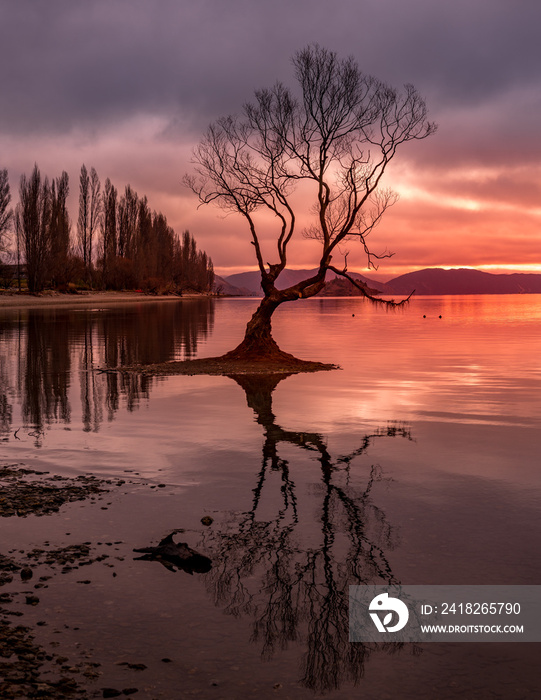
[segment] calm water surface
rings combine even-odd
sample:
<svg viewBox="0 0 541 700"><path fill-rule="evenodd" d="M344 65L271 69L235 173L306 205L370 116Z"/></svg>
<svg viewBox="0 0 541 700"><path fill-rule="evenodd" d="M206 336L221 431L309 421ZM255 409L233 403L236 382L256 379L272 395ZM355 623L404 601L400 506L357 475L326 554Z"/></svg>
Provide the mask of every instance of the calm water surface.
<svg viewBox="0 0 541 700"><path fill-rule="evenodd" d="M113 493L107 503L66 504L56 516L2 519L1 550L42 546L45 539L57 548L79 542L119 541L116 568L88 567L92 585L78 586L75 574L57 577L44 589L36 620L46 615L56 621L59 645L101 661L104 674L95 687L138 685L141 698L310 698L325 692L329 698L536 698L541 696L537 644L439 644L387 649L348 644L347 597L349 584L399 582L406 584L541 584L541 496L541 296L514 296L419 297L404 311L388 313L355 299L310 300L281 307L274 318L275 336L281 347L301 357L340 364L341 370L286 377L173 377L157 379L101 370L127 364L220 354L236 345L257 300L189 300L93 309L3 310L0 319L0 458L70 476L86 473L132 479L127 493ZM212 571L192 576L133 558L132 549L152 545L177 528L185 531L176 536L212 559ZM143 662L148 668L135 679L122 662ZM214 518L210 528L200 524L204 515Z"/></svg>

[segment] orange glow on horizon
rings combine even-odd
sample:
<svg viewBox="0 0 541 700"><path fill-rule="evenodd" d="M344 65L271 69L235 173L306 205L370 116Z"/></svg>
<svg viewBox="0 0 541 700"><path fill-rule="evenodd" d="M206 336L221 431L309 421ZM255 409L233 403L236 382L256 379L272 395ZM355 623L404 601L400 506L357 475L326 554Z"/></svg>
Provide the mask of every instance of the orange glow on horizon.
<svg viewBox="0 0 541 700"><path fill-rule="evenodd" d="M533 264L517 264L513 265L503 264L495 264L479 265L475 266L458 264L454 265L441 264L423 266L389 266L382 270L368 270L365 268L349 268L349 271L358 273L366 277L383 282L388 281L401 275L420 270L430 268L438 268L447 270L456 269L472 269L493 274L541 274L541 264L537 265ZM216 274L223 277L251 271L258 271L257 266L250 266L246 266L215 268ZM314 269L310 266L291 265L288 269L298 270L299 269Z"/></svg>

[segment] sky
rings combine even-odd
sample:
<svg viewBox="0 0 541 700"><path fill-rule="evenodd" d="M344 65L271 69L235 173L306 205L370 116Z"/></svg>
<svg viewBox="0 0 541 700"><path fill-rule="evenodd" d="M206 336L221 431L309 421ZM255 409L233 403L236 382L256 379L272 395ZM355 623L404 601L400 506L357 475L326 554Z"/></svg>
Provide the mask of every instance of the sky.
<svg viewBox="0 0 541 700"><path fill-rule="evenodd" d="M149 201L151 208L163 212L177 232L188 229L212 258L219 275L256 268L245 221L211 206L198 208L196 197L182 184L183 175L192 171L191 153L212 120L239 111L258 88L271 87L277 80L293 86L292 54L315 41L342 57L353 56L363 71L397 87L411 82L426 100L430 119L438 123L438 133L423 141L403 145L384 181L401 196L369 239L372 250L394 252L371 277L384 279L425 267L474 267L493 272L541 272L541 3L537 0L363 0L274 0L270 2L259 0L92 0L83 3L70 0L0 0L0 168L7 168L15 205L21 173L30 173L35 163L51 179L66 170L70 176L72 220L76 220L78 177L82 164L95 167L102 182L108 177L121 192L128 183ZM311 268L317 264L317 245L299 236L291 250L288 267ZM365 253L353 242L341 251L348 252L348 268L367 274ZM299 220L308 216L310 201L299 201ZM272 263L273 247L270 237L265 250Z"/></svg>

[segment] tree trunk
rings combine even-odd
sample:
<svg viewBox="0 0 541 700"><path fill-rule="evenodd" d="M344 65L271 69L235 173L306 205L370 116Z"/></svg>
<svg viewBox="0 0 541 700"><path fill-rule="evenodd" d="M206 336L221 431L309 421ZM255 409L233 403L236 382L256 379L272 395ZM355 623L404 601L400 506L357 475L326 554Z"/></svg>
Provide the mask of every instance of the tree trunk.
<svg viewBox="0 0 541 700"><path fill-rule="evenodd" d="M272 327L271 322L272 314L285 299L279 295L265 296L248 323L243 341L233 350L224 355L224 359L234 359L257 360L287 358L291 358L292 356L280 350L272 336Z"/></svg>
<svg viewBox="0 0 541 700"><path fill-rule="evenodd" d="M318 293L325 285L325 275L326 269L322 267L314 277L300 282L286 289L279 290L274 285L274 281L268 283L264 297L247 325L244 339L239 346L222 357L226 360L234 360L287 362L291 365L307 365L306 361L300 360L292 355L281 350L272 337L271 317L274 312L282 303L311 297ZM266 286L263 280L262 287Z"/></svg>

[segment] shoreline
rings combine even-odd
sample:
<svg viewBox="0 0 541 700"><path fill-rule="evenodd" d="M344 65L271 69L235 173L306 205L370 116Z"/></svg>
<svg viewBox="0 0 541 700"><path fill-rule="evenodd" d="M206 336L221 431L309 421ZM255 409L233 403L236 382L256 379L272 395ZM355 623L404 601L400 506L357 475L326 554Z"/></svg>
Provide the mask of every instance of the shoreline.
<svg viewBox="0 0 541 700"><path fill-rule="evenodd" d="M181 296L171 295L151 295L140 292L120 292L86 291L75 294L65 294L50 292L37 296L32 295L6 292L0 293L0 310L13 309L82 305L92 306L96 304L105 305L109 304L140 303L162 301L180 301L184 299L196 299L211 298L211 295L192 293Z"/></svg>
<svg viewBox="0 0 541 700"><path fill-rule="evenodd" d="M60 640L52 636L70 629L66 623L61 629L51 630L56 621L48 601L50 580L53 587L63 584L61 575L71 574L72 583L93 584L91 579L77 580L77 576L95 576L100 566L114 569L126 548L121 540L108 545L90 540L61 541L55 536L37 545L29 543L27 549L4 551L0 554L0 655L2 659L2 673L0 679L0 696L6 699L27 698L82 698L97 697L104 661L81 655L78 645L71 648L66 656L58 649ZM96 507L117 493L126 496L134 485L154 486L144 481L129 479L124 475L105 479L89 475L67 477L48 471L37 471L20 464L0 465L0 481L4 497L0 506L0 518L13 518L19 521L29 517L66 517L67 507L71 502L76 506L85 503ZM33 615L33 609L40 611Z"/></svg>

